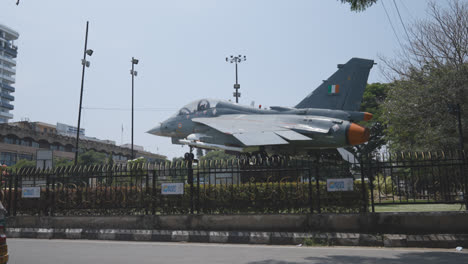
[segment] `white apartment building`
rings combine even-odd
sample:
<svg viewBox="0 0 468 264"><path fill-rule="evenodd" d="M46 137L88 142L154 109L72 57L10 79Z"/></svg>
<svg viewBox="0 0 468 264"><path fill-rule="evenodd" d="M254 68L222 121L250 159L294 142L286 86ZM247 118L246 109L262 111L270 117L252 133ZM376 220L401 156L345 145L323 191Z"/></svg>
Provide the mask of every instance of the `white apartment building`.
<svg viewBox="0 0 468 264"><path fill-rule="evenodd" d="M14 96L11 95L16 89L12 86L15 82L16 67L17 47L14 45L14 41L18 39L19 33L1 24L0 25L0 123L7 123L9 119L13 119L13 115L9 112L15 108L10 102L14 101Z"/></svg>

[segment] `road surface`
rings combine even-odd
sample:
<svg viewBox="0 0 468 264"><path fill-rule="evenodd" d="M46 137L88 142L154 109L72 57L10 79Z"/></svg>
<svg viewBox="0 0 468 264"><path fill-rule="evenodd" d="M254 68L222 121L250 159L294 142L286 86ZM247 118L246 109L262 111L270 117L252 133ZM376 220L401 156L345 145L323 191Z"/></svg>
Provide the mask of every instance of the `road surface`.
<svg viewBox="0 0 468 264"><path fill-rule="evenodd" d="M259 264L302 264L309 263L340 264L358 263L362 264L379 263L385 264L394 263L428 264L433 263L468 263L468 256L466 248L462 252L458 252L454 249L412 249L400 248L396 249L360 247L306 247L284 246L251 245L215 244L181 243L135 242L76 240L8 239L10 259L9 264L81 264L85 263L114 264L126 263L135 264L158 263L180 263L184 264L211 263L221 264L226 263Z"/></svg>

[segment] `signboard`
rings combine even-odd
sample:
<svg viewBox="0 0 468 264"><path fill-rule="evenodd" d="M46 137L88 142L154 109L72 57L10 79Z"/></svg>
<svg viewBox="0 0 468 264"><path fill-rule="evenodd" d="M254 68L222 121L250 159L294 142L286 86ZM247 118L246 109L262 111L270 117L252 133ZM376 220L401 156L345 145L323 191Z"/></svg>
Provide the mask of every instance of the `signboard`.
<svg viewBox="0 0 468 264"><path fill-rule="evenodd" d="M353 178L342 178L340 179L327 179L327 191L331 192L338 191L353 191Z"/></svg>
<svg viewBox="0 0 468 264"><path fill-rule="evenodd" d="M184 194L184 183L162 183L161 188L161 194L164 195L180 195Z"/></svg>
<svg viewBox="0 0 468 264"><path fill-rule="evenodd" d="M23 187L22 190L22 198L40 198L40 187Z"/></svg>
<svg viewBox="0 0 468 264"><path fill-rule="evenodd" d="M51 150L42 150L42 149L36 151L36 168L41 169L52 169L53 165L53 151Z"/></svg>

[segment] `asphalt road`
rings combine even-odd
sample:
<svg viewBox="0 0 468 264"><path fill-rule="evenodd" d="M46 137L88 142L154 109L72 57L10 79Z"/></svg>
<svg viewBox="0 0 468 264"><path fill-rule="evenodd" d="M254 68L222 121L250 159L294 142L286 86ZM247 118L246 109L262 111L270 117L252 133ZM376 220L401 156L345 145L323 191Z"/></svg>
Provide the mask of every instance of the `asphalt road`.
<svg viewBox="0 0 468 264"><path fill-rule="evenodd" d="M99 241L79 240L50 240L28 239L8 239L10 258L9 264L79 264L88 263L111 264L128 263L135 264L158 263L188 263L192 264L203 263L283 264L290 263L297 264L310 263L341 264L358 263L362 264L373 263L380 263L384 264L395 263L427 264L432 263L468 263L468 254L463 252L456 252L454 248L449 250L439 249L400 249L353 247L307 247L216 244L178 243L139 242Z"/></svg>

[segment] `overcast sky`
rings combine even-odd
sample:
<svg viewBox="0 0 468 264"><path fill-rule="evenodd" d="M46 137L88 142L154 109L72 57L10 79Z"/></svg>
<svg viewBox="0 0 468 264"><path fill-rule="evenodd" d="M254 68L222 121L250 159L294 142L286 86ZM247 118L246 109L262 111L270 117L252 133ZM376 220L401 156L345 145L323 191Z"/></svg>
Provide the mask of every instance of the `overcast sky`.
<svg viewBox="0 0 468 264"><path fill-rule="evenodd" d="M21 0L17 7L16 0L0 0L0 23L17 30L21 34L16 44L18 48L14 117L14 121L25 119L55 124L59 122L77 126L81 73L81 60L83 55L86 21L90 22L88 45L95 52L89 59L91 67L86 69L82 122L88 136L113 140L118 144L131 142L131 57L136 57L141 61L136 67L138 74L135 81L135 144L144 146L146 150L171 157L183 155L189 148L171 144L169 139L144 133L189 102L204 97L224 99L232 99L234 76L234 65L225 62L225 56L242 54L248 57L239 67L240 97L240 103L244 104L292 106L296 104L336 70L336 64L347 62L351 57L374 59L378 63L378 54L390 57L400 48L384 11L384 3L400 39L406 39L393 0L382 0L364 12L356 13L337 0L291 0L285 1L261 0L172 0L168 1L118 0ZM407 24L426 17L427 0L396 1L403 20ZM371 70L369 82L386 82L377 66Z"/></svg>

